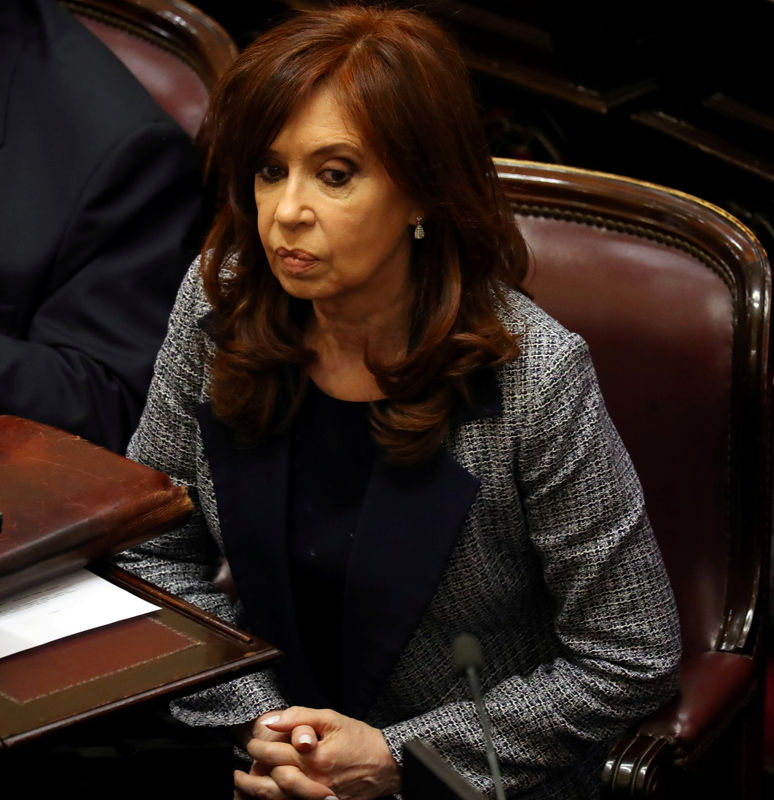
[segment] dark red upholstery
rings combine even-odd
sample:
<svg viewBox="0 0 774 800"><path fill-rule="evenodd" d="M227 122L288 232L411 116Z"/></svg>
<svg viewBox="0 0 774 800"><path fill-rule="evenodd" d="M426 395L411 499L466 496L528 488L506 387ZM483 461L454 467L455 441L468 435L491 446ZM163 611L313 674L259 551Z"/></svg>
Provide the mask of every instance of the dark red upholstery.
<svg viewBox="0 0 774 800"><path fill-rule="evenodd" d="M674 737L685 748L698 746L702 740L703 732L712 725L714 720L740 707L749 700L750 689L754 684L754 663L752 657L711 650L684 660L682 689L681 696L654 714L642 723L640 731L655 737Z"/></svg>
<svg viewBox="0 0 774 800"><path fill-rule="evenodd" d="M523 231L539 261L528 286L543 307L570 328L582 333L591 348L607 405L633 457L646 490L648 509L673 571L692 579L674 581L685 634L684 646L689 655L714 646L724 603L723 590L727 568L725 541L728 498L720 481L719 464L727 471L729 457L727 431L716 423L727 418L730 405L732 302L723 280L687 253L626 233L608 231L602 248L599 243L601 229L581 222L527 218L521 220ZM706 548L702 555L687 551L681 532L688 526L706 529ZM687 591L693 599L698 588L702 594L700 603L679 595ZM654 435L663 447L653 448Z"/></svg>
<svg viewBox="0 0 774 800"><path fill-rule="evenodd" d="M746 783L738 797L756 797L759 766L764 655L762 644L770 531L768 357L770 281L768 259L751 233L729 215L699 200L662 188L621 178L551 165L502 161L497 166L532 254L527 288L542 307L588 341L608 408L633 458L678 601L684 645L681 697L641 724L613 748L605 773L605 790L610 797L654 797L714 785ZM739 764L739 750L723 745L725 733L742 725L750 763Z"/></svg>
<svg viewBox="0 0 774 800"><path fill-rule="evenodd" d="M62 3L71 11L123 61L154 98L192 137L196 135L207 107L211 90L220 74L237 55L237 48L227 33L214 21L198 9L182 0L66 0Z"/></svg>

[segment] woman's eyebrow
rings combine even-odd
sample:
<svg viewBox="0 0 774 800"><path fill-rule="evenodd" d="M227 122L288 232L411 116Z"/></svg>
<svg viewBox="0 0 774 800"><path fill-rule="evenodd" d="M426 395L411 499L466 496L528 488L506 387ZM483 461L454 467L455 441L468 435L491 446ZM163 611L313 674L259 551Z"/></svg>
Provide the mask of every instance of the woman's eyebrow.
<svg viewBox="0 0 774 800"><path fill-rule="evenodd" d="M350 142L334 142L315 149L312 153L312 155L328 155L345 150L355 153L360 153L360 148Z"/></svg>
<svg viewBox="0 0 774 800"><path fill-rule="evenodd" d="M329 143L316 148L308 153L305 157L313 157L326 156L340 153L345 150L354 155L362 156L362 150L357 144L345 141ZM266 152L266 157L271 157L280 158L282 155L280 151L274 148L269 148Z"/></svg>

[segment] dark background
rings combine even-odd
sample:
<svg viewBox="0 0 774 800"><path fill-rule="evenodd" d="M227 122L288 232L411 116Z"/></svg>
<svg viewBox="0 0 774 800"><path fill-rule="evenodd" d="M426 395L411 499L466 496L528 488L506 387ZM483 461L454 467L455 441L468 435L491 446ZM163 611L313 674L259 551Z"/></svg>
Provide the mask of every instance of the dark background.
<svg viewBox="0 0 774 800"><path fill-rule="evenodd" d="M774 70L772 56L774 37L774 0L707 0L631 0L625 3L602 0L491 0L477 3L428 0L409 4L434 16L456 37L465 52L495 155L552 162L618 173L680 189L721 206L750 226L770 253L774 252ZM330 7L336 2L264 2L260 0L201 0L196 4L223 25L241 48L294 7Z"/></svg>

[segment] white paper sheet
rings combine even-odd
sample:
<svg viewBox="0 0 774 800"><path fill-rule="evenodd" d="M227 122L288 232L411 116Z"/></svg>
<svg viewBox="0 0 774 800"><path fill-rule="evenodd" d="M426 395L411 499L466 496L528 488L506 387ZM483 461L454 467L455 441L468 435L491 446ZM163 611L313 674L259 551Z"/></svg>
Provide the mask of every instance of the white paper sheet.
<svg viewBox="0 0 774 800"><path fill-rule="evenodd" d="M0 600L0 658L81 632L144 614L160 608L86 570L83 569Z"/></svg>

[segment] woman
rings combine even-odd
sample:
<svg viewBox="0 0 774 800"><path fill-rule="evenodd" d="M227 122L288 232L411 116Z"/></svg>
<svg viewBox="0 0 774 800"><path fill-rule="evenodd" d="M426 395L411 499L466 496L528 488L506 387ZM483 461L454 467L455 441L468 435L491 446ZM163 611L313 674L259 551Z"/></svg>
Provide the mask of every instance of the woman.
<svg viewBox="0 0 774 800"><path fill-rule="evenodd" d="M464 680L452 666L451 643L462 630L478 636L487 660L482 682L508 795L564 798L594 796L607 739L668 698L675 688L680 645L674 603L631 463L605 411L585 344L537 308L520 290L527 257L489 158L460 55L442 31L417 12L355 8L295 16L248 47L222 80L213 97L207 132L211 165L218 171L226 201L197 263L182 286L131 456L167 472L190 489L198 511L186 526L126 555L126 566L278 645L287 655L278 667L191 696L175 704L175 714L192 725L241 726L253 766L234 775L241 796L366 799L399 791L401 746L407 739L422 738L480 790L492 792L482 735ZM212 580L223 554L229 561L239 599L235 610Z"/></svg>

